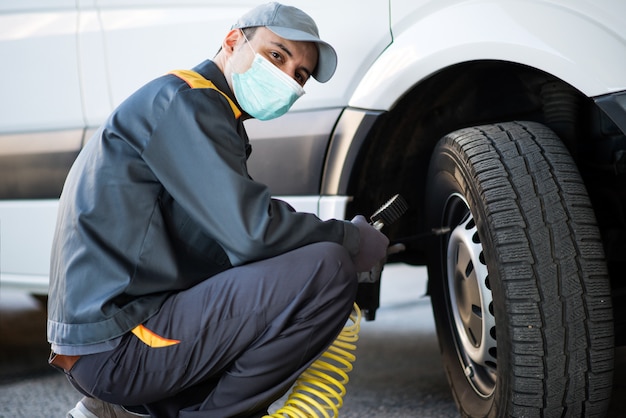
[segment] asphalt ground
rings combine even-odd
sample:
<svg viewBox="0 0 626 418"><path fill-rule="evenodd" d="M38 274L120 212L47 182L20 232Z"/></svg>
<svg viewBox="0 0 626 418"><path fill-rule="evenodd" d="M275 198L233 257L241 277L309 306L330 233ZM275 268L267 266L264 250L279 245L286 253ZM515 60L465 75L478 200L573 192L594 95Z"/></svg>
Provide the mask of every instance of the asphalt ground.
<svg viewBox="0 0 626 418"><path fill-rule="evenodd" d="M459 416L449 391L441 364L429 298L424 296L426 279L425 269L402 266L387 266L383 275L381 291L381 307L374 322L362 321L354 367L339 416L343 418L379 417L384 418L427 417L438 418ZM62 418L81 397L70 385L63 375L53 370L47 365L48 347L45 338L45 310L39 300L18 292L0 289L0 418ZM626 350L618 348L616 359L616 372L611 410L607 418L626 416ZM275 409L283 404L281 399L275 405Z"/></svg>

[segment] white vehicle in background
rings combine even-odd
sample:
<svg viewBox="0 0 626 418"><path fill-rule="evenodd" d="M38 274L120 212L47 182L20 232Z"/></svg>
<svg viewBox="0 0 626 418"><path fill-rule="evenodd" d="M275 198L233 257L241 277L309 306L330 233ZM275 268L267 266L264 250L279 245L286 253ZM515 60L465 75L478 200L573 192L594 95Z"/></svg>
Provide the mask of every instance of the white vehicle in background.
<svg viewBox="0 0 626 418"><path fill-rule="evenodd" d="M626 264L626 4L620 0L360 0L307 2L289 1L315 17L323 37L336 47L340 60L336 76L327 84L308 83L307 93L286 116L270 122L248 121L253 150L249 168L254 177L270 185L273 194L322 217L348 218L358 213L370 213L392 195L400 192L409 203L410 211L386 231L393 242L403 242L408 249L388 261L429 266L429 287L446 374L461 415L471 417L535 416L604 416L611 392L614 347L626 341L626 281L622 279ZM58 198L66 173L83 144L117 104L144 83L175 68L190 68L213 55L232 21L258 3L250 1L173 0L0 0L0 288L19 287L41 295L47 292L49 255ZM361 286L358 300L372 320L378 303L377 284Z"/></svg>

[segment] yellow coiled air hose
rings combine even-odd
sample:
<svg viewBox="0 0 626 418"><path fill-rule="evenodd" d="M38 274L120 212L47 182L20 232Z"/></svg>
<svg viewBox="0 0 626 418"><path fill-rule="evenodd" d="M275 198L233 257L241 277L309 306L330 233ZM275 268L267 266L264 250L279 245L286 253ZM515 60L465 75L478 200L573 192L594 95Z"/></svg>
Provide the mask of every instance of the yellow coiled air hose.
<svg viewBox="0 0 626 418"><path fill-rule="evenodd" d="M352 364L357 358L352 352L356 350L356 343L360 329L361 315L360 309L355 302L349 319L352 323L345 326L339 335L329 348L298 377L283 407L274 413L263 418L322 418L338 417L338 410L343 406L343 397L346 393L345 385L349 382L348 374L353 368ZM399 195L395 195L390 199L370 217L371 225L379 230L386 224L390 224L399 218L408 208L406 201ZM388 255L405 249L403 244L396 244L387 250ZM380 267L374 274L374 281L378 281L382 272L382 263ZM366 275L372 275L368 271Z"/></svg>
<svg viewBox="0 0 626 418"><path fill-rule="evenodd" d="M334 418L338 417L338 410L343 406L343 397L346 393L345 386L349 380L348 374L353 368L352 363L357 359L353 353L356 349L361 319L361 311L355 302L349 322L342 330L336 339L325 352L302 373L296 381L283 407L273 413L262 418Z"/></svg>

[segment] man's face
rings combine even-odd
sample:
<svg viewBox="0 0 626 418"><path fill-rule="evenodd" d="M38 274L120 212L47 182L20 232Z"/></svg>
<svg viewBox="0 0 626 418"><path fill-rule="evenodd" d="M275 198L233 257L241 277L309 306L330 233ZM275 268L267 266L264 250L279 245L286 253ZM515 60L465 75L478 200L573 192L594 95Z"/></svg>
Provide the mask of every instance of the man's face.
<svg viewBox="0 0 626 418"><path fill-rule="evenodd" d="M249 41L249 45L246 45L246 39L241 31L237 31L240 36L236 43L230 59L230 72L242 73L250 68L255 52L260 54L302 86L306 83L317 64L318 54L317 47L311 42L290 41L280 37L265 27L259 27ZM226 77L229 82L231 77Z"/></svg>

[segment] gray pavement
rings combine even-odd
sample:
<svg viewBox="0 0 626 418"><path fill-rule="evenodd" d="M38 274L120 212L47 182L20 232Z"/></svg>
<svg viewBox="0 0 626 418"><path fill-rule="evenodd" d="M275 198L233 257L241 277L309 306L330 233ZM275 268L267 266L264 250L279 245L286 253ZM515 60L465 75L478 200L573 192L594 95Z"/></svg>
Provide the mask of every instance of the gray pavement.
<svg viewBox="0 0 626 418"><path fill-rule="evenodd" d="M381 291L381 304L376 321L362 323L355 367L351 373L344 405L340 412L342 418L380 417L385 418L428 417L459 417L449 391L440 360L429 298L424 296L426 279L425 269L402 266L387 266L384 272ZM46 362L48 347L45 341L45 311L37 300L27 295L0 289L0 418L61 418L80 398L61 374L50 369ZM614 399L609 417L620 417L626 409L626 351L620 347L617 354ZM275 406L283 405L281 400Z"/></svg>
<svg viewBox="0 0 626 418"><path fill-rule="evenodd" d="M449 391L439 355L437 341L429 298L424 296L426 288L426 268L410 268L406 266L386 266L381 284L381 306L374 321L362 321L354 369L351 373L343 406L338 415L342 418L383 417L390 418L422 417L443 418L459 416Z"/></svg>

